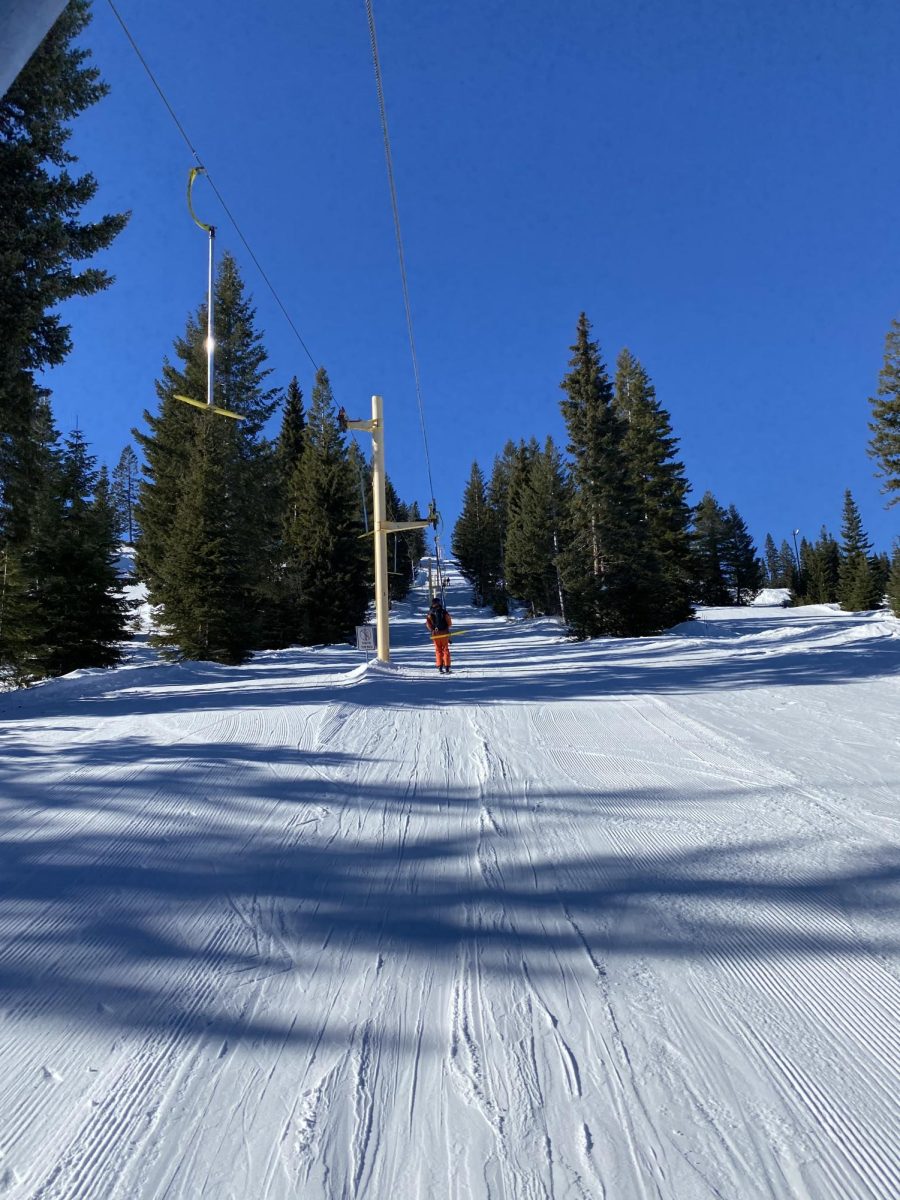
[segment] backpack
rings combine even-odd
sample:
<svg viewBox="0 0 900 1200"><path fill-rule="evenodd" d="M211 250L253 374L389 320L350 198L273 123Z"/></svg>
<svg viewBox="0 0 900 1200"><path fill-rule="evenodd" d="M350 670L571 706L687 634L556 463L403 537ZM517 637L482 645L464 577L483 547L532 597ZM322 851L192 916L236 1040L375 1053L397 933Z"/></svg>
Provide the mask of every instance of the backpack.
<svg viewBox="0 0 900 1200"><path fill-rule="evenodd" d="M447 631L449 627L446 610L441 606L431 609L431 614L434 625L436 631L442 633Z"/></svg>

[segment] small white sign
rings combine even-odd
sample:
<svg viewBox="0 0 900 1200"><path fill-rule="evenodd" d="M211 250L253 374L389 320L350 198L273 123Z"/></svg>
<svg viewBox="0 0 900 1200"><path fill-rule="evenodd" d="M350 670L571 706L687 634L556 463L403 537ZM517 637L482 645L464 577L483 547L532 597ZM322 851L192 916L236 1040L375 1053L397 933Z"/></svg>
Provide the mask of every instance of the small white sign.
<svg viewBox="0 0 900 1200"><path fill-rule="evenodd" d="M375 651L376 647L375 628L373 625L356 626L357 649L363 651Z"/></svg>

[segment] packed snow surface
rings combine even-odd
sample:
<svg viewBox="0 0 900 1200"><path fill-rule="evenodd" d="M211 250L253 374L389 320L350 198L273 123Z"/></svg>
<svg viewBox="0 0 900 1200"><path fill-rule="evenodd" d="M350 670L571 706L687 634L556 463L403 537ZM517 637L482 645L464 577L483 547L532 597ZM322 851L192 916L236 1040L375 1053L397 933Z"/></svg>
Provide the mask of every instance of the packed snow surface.
<svg viewBox="0 0 900 1200"><path fill-rule="evenodd" d="M118 671L84 672L0 699L3 842L0 882L0 1194L13 1200L276 1200L280 1198L726 1200L900 1197L900 752L900 623L885 614L845 615L829 608L709 610L665 637L570 644L552 621L500 620L471 607L454 577L448 599L458 628L452 677L437 675L424 629L424 586L394 612L394 662L378 667L347 646L263 654L242 668L158 663L146 652Z"/></svg>

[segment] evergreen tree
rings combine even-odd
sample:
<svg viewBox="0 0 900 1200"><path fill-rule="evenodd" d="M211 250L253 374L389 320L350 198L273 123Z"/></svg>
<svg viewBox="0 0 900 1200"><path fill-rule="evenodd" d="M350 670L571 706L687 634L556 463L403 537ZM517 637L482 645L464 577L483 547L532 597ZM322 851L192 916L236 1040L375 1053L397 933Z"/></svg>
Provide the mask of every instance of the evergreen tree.
<svg viewBox="0 0 900 1200"><path fill-rule="evenodd" d="M57 532L62 520L61 477L61 454L59 440L46 392L36 406L32 427L30 457L33 473L29 505L10 509L12 516L20 518L17 536L9 536L2 545L3 561L2 611L0 617L0 677L15 686L20 686L44 675L46 671L39 659L43 652L47 638L49 614L41 590L41 571L35 568L36 536L46 540L50 531Z"/></svg>
<svg viewBox="0 0 900 1200"><path fill-rule="evenodd" d="M866 559L855 559L846 564L841 590L841 607L846 611L865 611L879 608L882 604L884 593L873 576L870 565Z"/></svg>
<svg viewBox="0 0 900 1200"><path fill-rule="evenodd" d="M542 452L534 439L523 450L519 472L511 479L509 493L509 519L507 549L507 581L510 593L528 605L534 615L557 615L563 613L564 602L557 560L566 548L569 498L568 481L562 457L549 437Z"/></svg>
<svg viewBox="0 0 900 1200"><path fill-rule="evenodd" d="M223 254L216 285L216 395L218 404L245 416L239 423L220 417L230 428L226 451L231 458L228 480L229 500L233 501L234 519L227 536L242 567L243 588L233 599L243 618L246 604L253 616L247 624L250 638L247 649L272 647L272 606L271 587L274 559L280 548L281 499L275 462L276 446L263 432L284 397L280 389L266 386L270 371L261 333L256 329L256 312L247 294L234 257Z"/></svg>
<svg viewBox="0 0 900 1200"><path fill-rule="evenodd" d="M426 554L427 543L426 534L423 527L406 532L402 536L406 539L411 566L412 581L415 582L415 573L421 560ZM418 521L423 519L418 503L413 501L408 510L410 521Z"/></svg>
<svg viewBox="0 0 900 1200"><path fill-rule="evenodd" d="M713 606L725 606L734 603L726 582L723 558L723 549L727 534L727 514L708 490L694 510L692 539L693 581L694 599L703 604Z"/></svg>
<svg viewBox="0 0 900 1200"><path fill-rule="evenodd" d="M533 462L540 449L533 437L528 445L523 440L510 452L511 443L507 443L503 459L495 459L495 477L499 476L502 492L498 488L495 494L503 494L504 505L500 511L495 510L498 529L502 531L503 557L502 568L504 589L511 596L533 607L531 576L533 566L530 530L527 526L527 514L523 512ZM490 484L488 490L489 504L491 499Z"/></svg>
<svg viewBox="0 0 900 1200"><path fill-rule="evenodd" d="M500 566L497 514L488 502L485 478L477 462L473 462L469 480L464 492L462 510L454 528L451 541L452 553L457 560L460 572L473 588L473 601L476 606L483 606L492 602L498 586Z"/></svg>
<svg viewBox="0 0 900 1200"><path fill-rule="evenodd" d="M87 667L110 667L122 659L120 643L126 636L126 610L116 569L118 540L108 481L98 474L81 432L76 430L67 438L56 470L47 476L46 503L37 506L33 540L25 559L30 586L41 613L43 628L40 641L31 657L35 676L56 675Z"/></svg>
<svg viewBox="0 0 900 1200"><path fill-rule="evenodd" d="M183 361L183 369L177 369L165 358L161 380L155 382L160 407L154 415L146 409L143 414L149 433L136 429L132 431L143 453L142 478L139 486L136 513L139 533L136 544L136 568L138 577L145 582L154 603L163 603L166 583L165 561L193 456L193 448L202 428L198 418L208 416L176 400L175 394L202 395L206 386L205 317L200 313L197 318L189 318L186 336L175 341L176 352Z"/></svg>
<svg viewBox="0 0 900 1200"><path fill-rule="evenodd" d="M805 537L802 537L799 548L799 564L795 565L792 571L790 584L791 602L794 606L805 602L805 598L810 589L810 577L809 572L813 557L814 548ZM765 577L765 569L761 562L761 568Z"/></svg>
<svg viewBox="0 0 900 1200"><path fill-rule="evenodd" d="M122 451L112 476L112 499L116 516L117 532L123 536L129 545L134 545L137 529L135 513L140 482L140 465L136 454L129 443Z"/></svg>
<svg viewBox="0 0 900 1200"><path fill-rule="evenodd" d="M362 538L359 486L335 414L331 386L325 369L317 371L305 437L305 446L290 485L290 506L295 515L287 532L288 572L296 598L294 625L296 639L305 644L330 643L349 639L355 626L363 622L368 604L372 549L369 538Z"/></svg>
<svg viewBox="0 0 900 1200"><path fill-rule="evenodd" d="M885 552L872 554L869 561L873 580L873 589L878 596L883 599L887 591L891 570L891 557Z"/></svg>
<svg viewBox="0 0 900 1200"><path fill-rule="evenodd" d="M791 587L798 567L792 547L785 538L777 549L771 534L767 534L764 544L763 559L764 585L771 588L784 588Z"/></svg>
<svg viewBox="0 0 900 1200"><path fill-rule="evenodd" d="M883 595L872 572L869 557L872 545L864 531L858 508L849 489L845 493L841 533L842 538L839 576L838 599L844 611L857 611L873 609L880 606Z"/></svg>
<svg viewBox="0 0 900 1200"><path fill-rule="evenodd" d="M720 547L720 561L725 582L736 604L741 605L749 602L761 588L764 575L763 565L757 556L756 547L746 525L734 505L730 505L725 515L722 540Z"/></svg>
<svg viewBox="0 0 900 1200"><path fill-rule="evenodd" d="M487 501L494 510L499 538L502 544L505 540L508 506L508 495L511 476L519 457L520 445L509 439L506 443L501 454L494 457L491 475L487 485Z"/></svg>
<svg viewBox="0 0 900 1200"><path fill-rule="evenodd" d="M272 622L268 602L279 517L275 449L260 433L278 402L278 390L266 388L266 352L233 257L222 257L216 281L216 353L215 404L244 415L239 423L177 402L175 393L201 397L206 389L206 304L188 320L185 336L174 343L183 368L177 369L166 359L157 389L161 404L157 415L144 414L150 433L135 432L146 458L137 514L140 531L137 547L138 572L148 585L152 602L162 606L160 642L184 656L227 662L240 662L258 645L269 644L265 631Z"/></svg>
<svg viewBox="0 0 900 1200"><path fill-rule="evenodd" d="M295 375L288 385L285 396L280 432L277 440L276 455L276 467L282 494L286 497L291 479L296 469L303 450L306 424L306 415L303 400L303 394Z"/></svg>
<svg viewBox="0 0 900 1200"><path fill-rule="evenodd" d="M374 502L372 486L372 472L363 452L355 439L348 442L347 455L356 488L358 519L366 533L373 528L374 516ZM394 503L400 503L386 477L386 497L390 486ZM372 565L369 572L370 581L374 587L374 565Z"/></svg>
<svg viewBox="0 0 900 1200"><path fill-rule="evenodd" d="M420 531L404 531L389 535L387 544L388 556L388 581L389 599L394 600L403 600L409 593L414 577L415 569L419 556L413 557L418 542L409 535ZM385 482L386 498L386 517L389 522L404 522L419 519L412 516L410 507L401 502L390 479L386 478Z"/></svg>
<svg viewBox="0 0 900 1200"><path fill-rule="evenodd" d="M823 525L817 542L811 546L804 540L801 550L801 576L803 587L794 598L796 603L809 604L835 603L837 599L839 579L840 551L836 540Z"/></svg>
<svg viewBox="0 0 900 1200"><path fill-rule="evenodd" d="M39 675L36 656L45 636L46 628L22 561L22 552L10 544L0 550L0 687L23 687Z"/></svg>
<svg viewBox="0 0 900 1200"><path fill-rule="evenodd" d="M296 598L292 594L288 568L287 532L296 515L292 508L290 497L290 484L303 451L306 420L302 391L295 375L289 383L284 397L280 430L273 447L265 447L263 462L271 461L273 469L263 482L260 497L263 501L265 512L271 510L271 518L264 525L268 538L268 549L262 557L262 578L256 590L258 598L257 642L260 648L283 648L295 639L295 621Z"/></svg>
<svg viewBox="0 0 900 1200"><path fill-rule="evenodd" d="M766 587L775 588L783 586L779 581L780 575L778 555L774 540L771 534L767 533L765 538L763 556L765 571L765 577Z"/></svg>
<svg viewBox="0 0 900 1200"><path fill-rule="evenodd" d="M638 500L653 568L646 585L651 591L661 627L669 627L686 619L691 614L690 591L690 528L691 512L687 497L690 491L683 464L677 458L678 442L673 433L670 416L658 401L653 384L641 364L626 348L618 356L614 389L615 407L626 423L622 448L628 463L630 479Z"/></svg>
<svg viewBox="0 0 900 1200"><path fill-rule="evenodd" d="M796 587L791 590L791 603L796 606L822 602L810 599L814 591L818 591L821 585L820 580L816 575L817 561L816 547L803 537L800 547L800 568L796 576Z"/></svg>
<svg viewBox="0 0 900 1200"><path fill-rule="evenodd" d="M647 533L624 447L627 426L614 404L613 388L596 343L590 339L590 325L584 313L580 314L570 369L560 385L567 397L560 404L568 432L573 488L569 544L560 558L569 625L575 636L638 636L663 627L656 604L658 575L648 547Z"/></svg>
<svg viewBox="0 0 900 1200"><path fill-rule="evenodd" d="M494 458L491 475L486 490L487 502L493 514L493 539L491 553L497 561L492 573L496 576L491 602L496 613L503 615L508 612L508 601L506 575L506 548L509 507L509 489L511 477L520 448L511 439L506 442L502 453Z"/></svg>
<svg viewBox="0 0 900 1200"><path fill-rule="evenodd" d="M895 616L900 617L900 539L895 543L891 563L891 571L888 582L887 594L891 610Z"/></svg>
<svg viewBox="0 0 900 1200"><path fill-rule="evenodd" d="M869 445L869 454L877 462L876 474L884 480L882 491L889 496L887 507L900 503L900 321L894 320L886 337L884 361L879 377L879 385L876 397L870 399L873 419L869 425L872 435Z"/></svg>
<svg viewBox="0 0 900 1200"><path fill-rule="evenodd" d="M822 582L822 602L829 603L837 603L840 574L840 548L836 538L823 526L815 548L820 565L819 569Z"/></svg>
<svg viewBox="0 0 900 1200"><path fill-rule="evenodd" d="M162 565L162 581L151 592L151 600L163 603L162 628L155 641L180 657L234 664L245 661L253 647L255 614L250 583L245 572L246 561L232 535L241 518L235 494L230 485L236 456L234 442L239 435L234 424L211 414L198 414L202 423L194 434Z"/></svg>
<svg viewBox="0 0 900 1200"><path fill-rule="evenodd" d="M101 269L80 266L113 241L126 223L127 215L108 215L94 221L82 222L80 214L96 195L97 183L92 174L73 175L70 168L77 160L67 147L71 132L69 123L108 91L96 68L87 65L90 52L74 45L90 21L88 0L72 0L0 101L0 549L11 543L23 551L30 527L30 507L41 484L40 411L49 394L35 383L35 373L62 362L71 348L70 332L57 307L72 296L88 296L109 287L112 278Z"/></svg>
<svg viewBox="0 0 900 1200"><path fill-rule="evenodd" d="M783 539L778 552L778 575L779 583L775 586L782 587L790 587L795 573L798 567L794 551L787 539Z"/></svg>

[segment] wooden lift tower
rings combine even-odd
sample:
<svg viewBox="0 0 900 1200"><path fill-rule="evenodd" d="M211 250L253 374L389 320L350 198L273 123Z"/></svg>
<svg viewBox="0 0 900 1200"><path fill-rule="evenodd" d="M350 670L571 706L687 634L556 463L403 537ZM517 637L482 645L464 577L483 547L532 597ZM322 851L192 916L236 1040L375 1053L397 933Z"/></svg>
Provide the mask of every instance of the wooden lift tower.
<svg viewBox="0 0 900 1200"><path fill-rule="evenodd" d="M385 464L385 450L383 398L375 394L372 398L372 416L370 420L349 420L342 408L338 416L341 428L371 433L372 439L372 471L374 526L372 533L374 537L376 625L376 658L385 663L390 662L389 627L388 568L387 535L404 531L436 526L437 516L432 509L427 519L402 522L386 521Z"/></svg>

